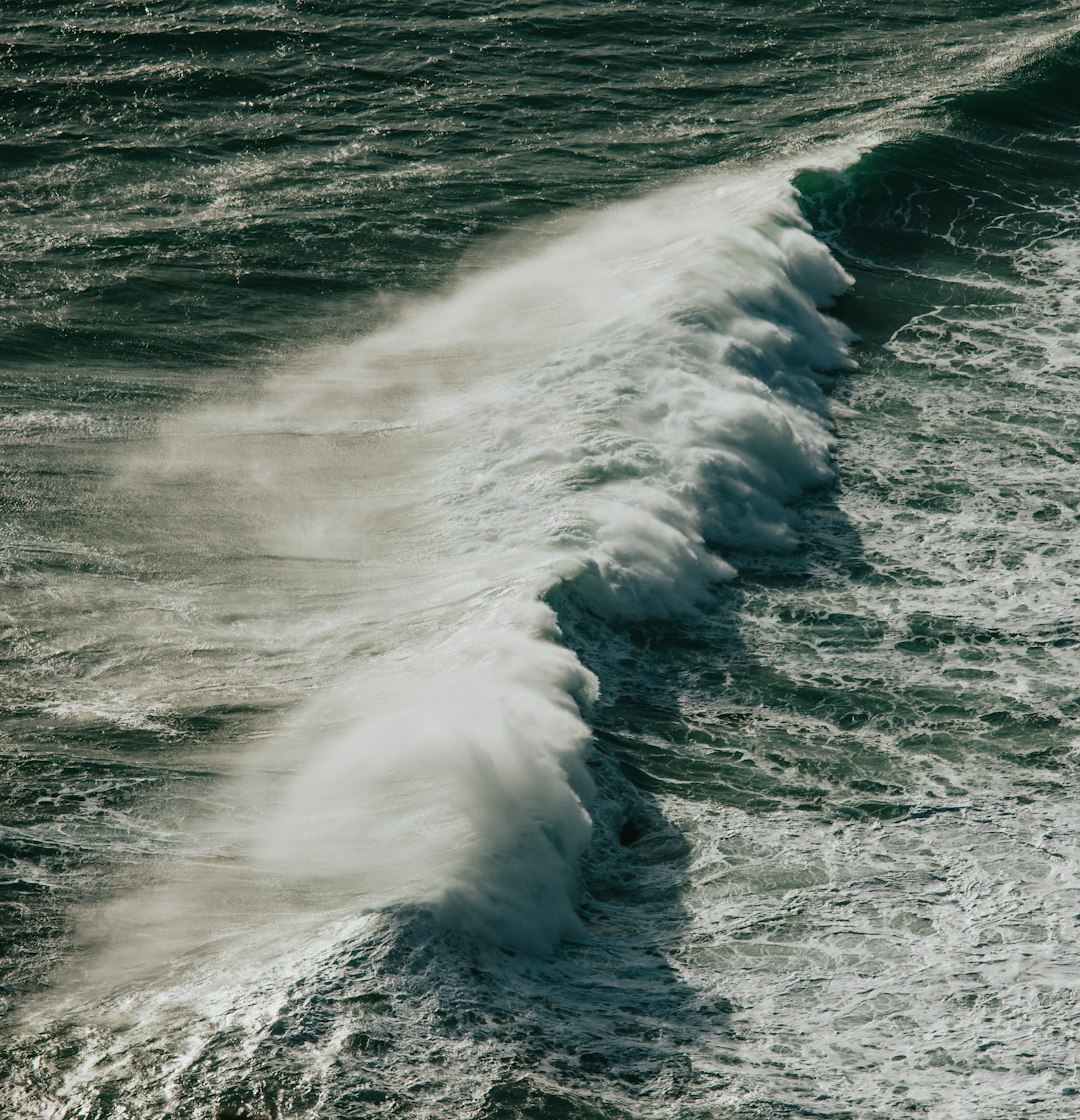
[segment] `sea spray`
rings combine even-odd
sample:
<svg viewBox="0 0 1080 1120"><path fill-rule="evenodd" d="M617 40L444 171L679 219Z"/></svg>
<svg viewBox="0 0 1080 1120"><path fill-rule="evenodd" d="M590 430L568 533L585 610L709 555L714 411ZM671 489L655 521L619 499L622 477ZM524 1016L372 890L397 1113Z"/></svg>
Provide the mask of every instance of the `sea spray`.
<svg viewBox="0 0 1080 1120"><path fill-rule="evenodd" d="M595 680L559 642L552 610L535 602L514 613L513 629L493 630L472 620L467 630L341 683L302 708L285 734L306 736L315 743L255 845L255 858L279 875L290 874L309 887L314 881L365 906L434 900L448 923L500 944L543 951L561 937L581 935L575 912L577 861L590 835L586 803L592 787L582 759L589 734L579 712L595 693Z"/></svg>
<svg viewBox="0 0 1080 1120"><path fill-rule="evenodd" d="M366 652L301 707L272 747L256 749L244 765L278 775L257 804L258 862L298 868L313 879L351 880L358 906L415 898L453 898L455 921L519 947L542 948L573 930L574 869L587 836L587 784L581 767L588 740L579 705L592 691L587 671L559 643L554 618L535 599L568 580L586 608L615 618L666 618L697 609L733 570L716 548L789 549L796 542L790 499L829 478L830 425L822 377L847 362L845 330L816 308L843 290L848 280L799 219L791 190L777 177L695 184L615 208L529 257L465 282L317 366L271 380L257 401L182 417L164 437L169 467L200 496L218 485L241 488L267 551L349 561L354 594L342 601L340 571L328 578L327 607ZM324 569L311 564L304 574L316 587ZM468 898L485 916L470 920Z"/></svg>
<svg viewBox="0 0 1080 1120"><path fill-rule="evenodd" d="M564 939L581 940L579 862L591 836L588 709L596 697L596 678L563 643L552 603L569 595L585 611L614 622L674 619L707 608L714 587L735 574L725 550L790 550L798 540L790 499L831 477L828 372L849 366L847 331L820 311L849 281L799 216L793 191L778 173L692 184L600 213L540 250L409 308L369 337L269 378L253 400L230 399L169 421L152 451L131 461L124 485L158 503L167 536L195 532L217 578L188 624L217 634L258 615L270 666L301 674L290 713L233 759L227 810L188 825L188 846L154 888L114 902L85 924L88 939L113 946L90 955L76 999L127 989L119 1017L178 1014L196 991L254 1024L273 1011L286 945L304 945L303 960L365 935L364 914L414 914L472 943L543 956ZM196 1013L189 1028L171 1030L179 1055L156 1075L163 1093L170 1090L211 1027ZM125 1044L104 1027L100 1042L110 1062L127 1061ZM264 572L255 613L247 581Z"/></svg>

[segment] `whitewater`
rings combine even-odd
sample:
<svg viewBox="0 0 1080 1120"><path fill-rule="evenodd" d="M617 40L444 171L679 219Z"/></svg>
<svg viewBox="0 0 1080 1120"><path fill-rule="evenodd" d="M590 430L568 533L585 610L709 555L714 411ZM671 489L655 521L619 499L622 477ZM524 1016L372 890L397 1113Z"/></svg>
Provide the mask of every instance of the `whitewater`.
<svg viewBox="0 0 1080 1120"><path fill-rule="evenodd" d="M578 862L590 838L594 784L585 767L595 677L565 645L547 595L554 588L596 617L640 622L695 613L735 570L716 553L721 546L789 550L795 545L789 499L830 477L826 374L847 365L847 330L818 311L846 287L847 277L805 227L782 174L721 187L701 183L608 212L530 258L475 279L352 346L272 379L258 398L181 417L120 476L129 492L153 478L152 502L169 489L168 515L233 549L237 539L302 566L309 603L302 626L333 631L334 649L363 650L359 669L320 668L326 683L241 763L226 822L209 819L197 828L199 859L226 834L227 868L110 905L94 938L114 946L89 969L95 985L152 966L135 947L146 941L161 967L226 931L250 953L238 924L266 927L294 909L303 928L340 922L342 913L428 904L438 924L499 948L542 953L586 934L577 913ZM147 699L138 693L112 701L144 713ZM243 588L215 591L218 611Z"/></svg>

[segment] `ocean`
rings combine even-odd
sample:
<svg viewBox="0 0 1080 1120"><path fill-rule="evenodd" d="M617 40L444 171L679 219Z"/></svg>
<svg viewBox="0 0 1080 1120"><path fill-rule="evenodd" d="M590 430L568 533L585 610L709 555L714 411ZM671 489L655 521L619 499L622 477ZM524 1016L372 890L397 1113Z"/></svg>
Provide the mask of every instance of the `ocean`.
<svg viewBox="0 0 1080 1120"><path fill-rule="evenodd" d="M1057 1120L1080 1115L1080 422L1080 29L1076 2L502 0L496 4L336 0L9 0L0 19L0 265L3 281L0 491L0 1116L5 1120L897 1120Z"/></svg>

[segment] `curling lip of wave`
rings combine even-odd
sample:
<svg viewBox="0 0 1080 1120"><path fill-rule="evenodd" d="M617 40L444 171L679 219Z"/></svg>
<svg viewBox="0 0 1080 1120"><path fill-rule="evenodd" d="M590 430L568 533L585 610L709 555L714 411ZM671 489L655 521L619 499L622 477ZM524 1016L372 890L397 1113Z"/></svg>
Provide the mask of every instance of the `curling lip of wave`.
<svg viewBox="0 0 1080 1120"><path fill-rule="evenodd" d="M850 281L799 216L793 189L777 175L684 187L594 216L563 240L409 310L386 330L268 381L255 403L224 404L176 419L149 457L131 464L131 478L167 488L169 514L214 555L289 556L303 586L263 589L262 610L281 619L279 642L299 641L321 610L307 680L324 682L240 762L228 820L211 820L192 840L193 849L229 853L221 867L200 864L199 881L120 902L101 920L120 951L101 956L90 984L148 972L130 946L148 943L162 958L211 944L222 919L261 930L269 916L311 930L351 913L421 902L436 921L483 941L536 953L583 933L577 913L578 864L591 835L588 707L598 684L561 639L553 603L574 603L618 623L684 615L707 606L712 585L735 574L722 552L737 548L791 548L798 538L789 499L830 477L831 428L823 372L849 366L846 331L821 311ZM249 570L247 563L224 568L218 609L227 614ZM231 936L220 943L224 960L255 942ZM295 564L303 559L348 558L348 565Z"/></svg>
<svg viewBox="0 0 1080 1120"><path fill-rule="evenodd" d="M271 554L354 558L359 587L340 625L368 635L381 652L339 673L337 683L303 705L263 756L283 779L258 803L273 805L269 826L253 825L246 839L256 865L374 906L423 899L448 923L495 942L539 951L581 931L575 913L577 862L589 838L588 730L581 713L596 683L560 640L556 617L541 600L559 586L587 609L617 621L673 617L702 608L714 584L735 574L721 552L734 548L792 548L798 537L788 502L804 488L829 479L830 421L822 373L850 365L845 329L820 312L850 281L803 223L791 187L776 174L688 185L593 216L560 241L404 311L396 323L298 372L272 379L255 405L225 406L182 419L165 442L170 469L182 478L239 480Z"/></svg>

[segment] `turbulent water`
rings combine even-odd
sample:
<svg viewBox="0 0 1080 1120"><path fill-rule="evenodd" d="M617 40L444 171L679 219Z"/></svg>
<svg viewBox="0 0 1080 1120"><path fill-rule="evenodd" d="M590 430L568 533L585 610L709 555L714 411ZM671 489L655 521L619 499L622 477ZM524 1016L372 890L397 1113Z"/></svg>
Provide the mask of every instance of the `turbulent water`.
<svg viewBox="0 0 1080 1120"><path fill-rule="evenodd" d="M6 1120L353 1120L357 1118L1056 1120L1080 1113L1080 526L1080 177L1080 9L1075 3L623 0L473 4L14 0L4 5L0 83L3 310L0 901L0 1115Z"/></svg>

